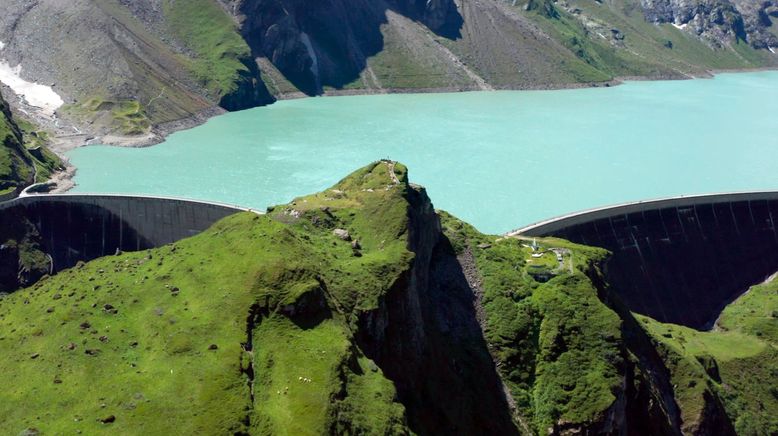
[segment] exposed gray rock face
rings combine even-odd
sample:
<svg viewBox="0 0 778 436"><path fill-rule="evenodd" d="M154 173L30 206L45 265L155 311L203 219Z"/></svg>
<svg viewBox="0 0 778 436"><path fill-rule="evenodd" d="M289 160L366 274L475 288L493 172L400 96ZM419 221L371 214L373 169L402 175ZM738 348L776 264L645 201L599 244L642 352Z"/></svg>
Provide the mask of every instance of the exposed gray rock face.
<svg viewBox="0 0 778 436"><path fill-rule="evenodd" d="M767 48L778 45L778 38L766 29L773 24L768 12L778 4L772 0L640 0L645 16L648 21L656 23L670 23L681 26L698 35L714 45L721 46L739 39L747 42L756 48Z"/></svg>
<svg viewBox="0 0 778 436"><path fill-rule="evenodd" d="M778 0L733 0L734 4L743 17L744 27L746 33L748 37L748 41L753 47L761 49L767 49L771 47L778 47L778 37L767 29L771 27L775 28L778 17Z"/></svg>
<svg viewBox="0 0 778 436"><path fill-rule="evenodd" d="M484 341L473 303L473 294L449 241L442 233L440 221L425 190L421 188L408 191L408 248L415 254L411 270L401 275L379 302L377 309L360 313L356 340L360 347L395 384L400 401L406 405L409 426L420 434L487 434L514 435L518 433L512 421L508 404L499 376Z"/></svg>
<svg viewBox="0 0 778 436"><path fill-rule="evenodd" d="M242 72L236 81L234 90L221 95L206 89L201 80L193 75L189 60L197 56L185 47L185 41L176 39L166 19L162 0L121 0L117 2L104 0L5 0L0 3L0 39L4 44L0 57L13 66L22 65L22 77L28 81L56 85L54 89L67 104L83 104L94 98L107 101L105 108L99 107L86 113L70 113L72 122L91 135L106 134L112 129L102 129L109 121L111 109L118 101L133 101L139 104L143 114L153 126L193 117L205 111L212 111L218 105L230 110L251 107L272 101L259 77L258 70L252 58L241 59L249 71ZM66 134L74 132L68 124Z"/></svg>
<svg viewBox="0 0 778 436"><path fill-rule="evenodd" d="M25 80L47 84L56 83L55 90L67 104L85 101L93 97L101 96L107 99L132 99L145 104L161 94L153 105L147 105L146 115L158 122L167 122L187 117L212 105L187 75L184 66L175 59L177 53L174 47L157 44L128 24L111 16L114 11L102 9L103 4L88 0L59 1L55 0L10 0L0 2L0 39L7 44L0 57L13 66L22 64L22 75Z"/></svg>

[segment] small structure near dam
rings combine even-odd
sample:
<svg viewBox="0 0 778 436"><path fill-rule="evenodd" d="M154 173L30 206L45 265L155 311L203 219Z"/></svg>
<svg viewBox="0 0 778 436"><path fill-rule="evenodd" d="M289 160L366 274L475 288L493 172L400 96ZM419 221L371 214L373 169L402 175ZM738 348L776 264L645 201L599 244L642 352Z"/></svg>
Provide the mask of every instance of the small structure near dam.
<svg viewBox="0 0 778 436"><path fill-rule="evenodd" d="M778 192L751 192L742 193L689 196L639 202L590 210L541 222L509 233L529 237L558 237L582 244L601 247L614 252L605 269L608 281L630 310L650 316L660 321L680 324L699 329L711 327L723 308L753 285L761 282L778 270Z"/></svg>
<svg viewBox="0 0 778 436"><path fill-rule="evenodd" d="M9 228L21 221L34 227L41 247L51 260L51 271L55 272L74 265L79 261L85 261L122 251L136 251L156 247L198 234L222 218L248 209L222 204L181 199L142 196L57 194L45 194L20 197L0 204L1 223Z"/></svg>

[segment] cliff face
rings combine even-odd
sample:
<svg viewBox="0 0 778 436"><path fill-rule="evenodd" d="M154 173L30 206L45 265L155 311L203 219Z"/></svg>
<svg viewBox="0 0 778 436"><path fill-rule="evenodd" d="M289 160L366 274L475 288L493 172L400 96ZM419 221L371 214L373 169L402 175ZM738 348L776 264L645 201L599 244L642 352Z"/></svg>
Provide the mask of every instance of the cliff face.
<svg viewBox="0 0 778 436"><path fill-rule="evenodd" d="M775 33L775 27L773 21L778 19L778 3L774 0L755 1L741 0L733 0L734 4L743 17L744 29L747 35L748 41L754 47L762 49L769 49L773 47L778 47L778 37Z"/></svg>
<svg viewBox="0 0 778 436"><path fill-rule="evenodd" d="M396 386L399 400L405 405L410 429L421 434L467 433L518 434L512 411L479 324L472 289L449 241L441 231L440 222L424 190L411 190L409 197L408 236L409 250L414 253L413 267L400 277L380 300L377 308L359 314L357 342L367 357L372 358Z"/></svg>

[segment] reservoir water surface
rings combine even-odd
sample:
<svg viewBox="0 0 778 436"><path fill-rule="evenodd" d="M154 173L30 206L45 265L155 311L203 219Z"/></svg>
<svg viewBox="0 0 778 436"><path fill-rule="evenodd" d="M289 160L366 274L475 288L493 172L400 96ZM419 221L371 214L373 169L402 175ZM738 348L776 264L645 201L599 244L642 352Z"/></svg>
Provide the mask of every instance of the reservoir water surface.
<svg viewBox="0 0 778 436"><path fill-rule="evenodd" d="M172 134L163 144L141 149L95 146L76 149L69 156L78 169L75 192L152 194L218 201L260 209L327 188L352 171L381 157L398 160L409 166L411 181L426 186L437 208L448 210L486 232L498 233L568 212L623 202L678 195L736 191L778 189L778 72L720 74L712 79L680 81L630 82L617 87L543 91L518 91L330 97L283 101L266 107L217 116L198 128Z"/></svg>

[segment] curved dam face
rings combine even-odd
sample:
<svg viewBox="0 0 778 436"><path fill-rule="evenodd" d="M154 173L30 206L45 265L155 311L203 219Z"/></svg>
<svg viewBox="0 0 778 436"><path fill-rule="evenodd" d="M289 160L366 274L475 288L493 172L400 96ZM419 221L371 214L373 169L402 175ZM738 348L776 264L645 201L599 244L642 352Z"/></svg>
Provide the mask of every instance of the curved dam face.
<svg viewBox="0 0 778 436"><path fill-rule="evenodd" d="M745 193L702 195L641 202L590 210L538 223L509 233L513 235L563 238L578 243L605 248L614 252L604 271L609 281L630 310L650 316L660 321L680 324L699 329L710 327L725 306L753 285L763 281L778 269L778 236L775 225L778 221L778 191Z"/></svg>
<svg viewBox="0 0 778 436"><path fill-rule="evenodd" d="M43 251L50 257L52 273L73 266L79 261L85 261L122 251L134 251L147 249L174 242L201 232L224 217L247 210L227 205L171 198L110 195L89 195L53 194L22 197L0 204L0 222L9 228L20 222L33 227Z"/></svg>

